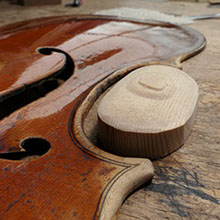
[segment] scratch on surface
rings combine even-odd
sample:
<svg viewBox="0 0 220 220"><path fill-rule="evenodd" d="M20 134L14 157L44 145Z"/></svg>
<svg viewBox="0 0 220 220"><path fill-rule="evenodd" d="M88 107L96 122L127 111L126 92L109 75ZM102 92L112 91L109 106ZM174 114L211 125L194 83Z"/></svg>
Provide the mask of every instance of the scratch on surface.
<svg viewBox="0 0 220 220"><path fill-rule="evenodd" d="M96 35L103 36L103 37L87 42L75 47L68 51L68 53L70 53L77 50L78 49L83 47L87 47L92 44L95 43L102 41L100 40L104 40L114 37L119 37L125 35L123 34L133 33L145 30L152 28L153 27L145 27L143 28L137 29L135 30L125 31L121 33L115 34L105 34L97 33L99 34L93 33L86 33L89 35Z"/></svg>
<svg viewBox="0 0 220 220"><path fill-rule="evenodd" d="M199 182L198 176L196 172L191 173L187 170L182 168L183 169L175 169L171 167L164 167L158 166L160 167L156 167L156 172L157 176L155 178L156 182L145 188L146 191L151 191L159 193L165 196L165 198L159 200L159 201L168 205L172 210L172 212L178 214L181 218L186 217L190 218L190 213L191 207L183 205L179 200L184 195L193 195L197 197L214 203L219 205L219 201L214 197L206 193L201 189L206 187Z"/></svg>
<svg viewBox="0 0 220 220"><path fill-rule="evenodd" d="M197 173L196 173L194 170L192 175L188 170L184 168L180 162L173 157L172 158L177 164L178 162L178 165L183 169L181 170L186 171L184 172L193 178L197 183L199 185L197 186L204 187L199 181Z"/></svg>
<svg viewBox="0 0 220 220"><path fill-rule="evenodd" d="M26 194L27 193L23 193L18 199L8 205L8 206L0 216L1 217L3 215L9 210L23 198Z"/></svg>

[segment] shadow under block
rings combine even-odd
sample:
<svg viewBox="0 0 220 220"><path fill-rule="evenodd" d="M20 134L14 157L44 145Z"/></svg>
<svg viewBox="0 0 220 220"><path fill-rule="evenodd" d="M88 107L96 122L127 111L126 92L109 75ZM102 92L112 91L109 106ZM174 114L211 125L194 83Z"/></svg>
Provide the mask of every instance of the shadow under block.
<svg viewBox="0 0 220 220"><path fill-rule="evenodd" d="M199 92L196 82L188 75L182 71L173 67L162 65L152 65L135 70L126 77L117 83L105 96L102 100L98 108L98 114L99 136L102 143L106 148L107 151L118 155L138 157L146 157L152 159L156 159L164 156L174 151L184 144L191 131L195 117L196 110Z"/></svg>

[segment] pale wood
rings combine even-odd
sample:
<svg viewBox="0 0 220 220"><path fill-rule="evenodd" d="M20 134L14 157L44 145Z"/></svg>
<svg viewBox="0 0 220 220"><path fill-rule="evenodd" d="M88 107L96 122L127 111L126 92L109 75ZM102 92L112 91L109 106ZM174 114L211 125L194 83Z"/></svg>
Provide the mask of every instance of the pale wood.
<svg viewBox="0 0 220 220"><path fill-rule="evenodd" d="M199 93L197 84L191 77L182 71L173 67L162 65L153 65L137 69L132 72L126 77L116 84L106 96L102 100L98 108L99 128L99 136L101 141L106 148L106 150L116 154L125 156L144 157L155 159L166 155L172 152L182 146L189 135L194 121L198 97Z"/></svg>

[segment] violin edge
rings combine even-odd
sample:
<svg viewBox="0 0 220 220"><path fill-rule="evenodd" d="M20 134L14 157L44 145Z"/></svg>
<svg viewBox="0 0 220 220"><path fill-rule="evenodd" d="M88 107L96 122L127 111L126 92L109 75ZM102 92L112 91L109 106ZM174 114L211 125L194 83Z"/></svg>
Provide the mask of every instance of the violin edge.
<svg viewBox="0 0 220 220"><path fill-rule="evenodd" d="M121 172L114 176L105 188L100 198L99 203L94 216L94 219L114 219L121 205L126 197L133 191L140 186L152 180L154 174L154 170L152 162L148 159L136 158L132 158L117 156L104 151L100 149L91 142L86 135L83 129L83 124L86 117L89 111L96 100L106 89L134 70L141 67L149 65L155 65L159 63L165 65L170 65L179 68L179 64L189 56L189 54L185 54L178 57L173 57L172 60L176 62L169 64L169 61L159 62L149 62L135 65L121 69L117 71L111 75L107 77L102 81L98 83L90 90L85 93L82 98L83 101L79 101L78 105L74 108L72 116L69 121L70 127L69 131L73 133L69 135L74 135L74 138L78 140L79 144L78 147L90 154L98 158L118 165L124 167ZM198 54L203 48L205 47L198 48Z"/></svg>

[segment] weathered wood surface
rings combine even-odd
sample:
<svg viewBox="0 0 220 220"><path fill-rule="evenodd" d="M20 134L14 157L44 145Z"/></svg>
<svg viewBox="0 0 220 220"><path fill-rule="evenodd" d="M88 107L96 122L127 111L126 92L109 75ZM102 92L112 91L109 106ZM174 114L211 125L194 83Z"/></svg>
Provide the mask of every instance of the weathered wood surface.
<svg viewBox="0 0 220 220"><path fill-rule="evenodd" d="M158 161L153 162L156 170L156 174L151 184L142 187L126 199L120 210L118 219L122 220L139 219L220 219L219 207L220 189L220 166L219 137L220 131L219 126L220 122L219 118L220 106L219 108L220 84L220 66L219 62L220 58L220 20L208 20L206 21L198 21L190 26L203 33L207 40L207 47L203 52L192 59L184 62L183 66L183 70L193 77L199 85L200 91L200 97L198 107L198 111L192 133L183 147L171 155ZM127 0L116 1L118 0L108 1L90 0L79 8L72 9L61 6L32 8L25 9L17 6L9 6L5 3L0 3L0 25L8 24L13 22L41 16L79 13L87 13L102 9L106 9L114 7L141 7L164 12L188 15L211 13L219 12L219 8L210 8L205 4L168 2L156 3L139 0L135 1Z"/></svg>
<svg viewBox="0 0 220 220"><path fill-rule="evenodd" d="M198 21L190 26L203 33L207 40L207 45L205 50L197 56L183 63L183 70L196 80L199 86L200 94L196 119L190 136L184 146L166 158L153 162L156 170L156 174L151 185L145 186L127 199L121 209L119 216L119 220L141 219L220 219L220 147L219 143L220 129L220 69L220 28L220 20L208 20L204 21ZM165 3L159 6L156 3L154 7L164 11L173 11L191 15L196 14L213 13L220 9L210 9L204 4L187 4L181 3L177 4Z"/></svg>

